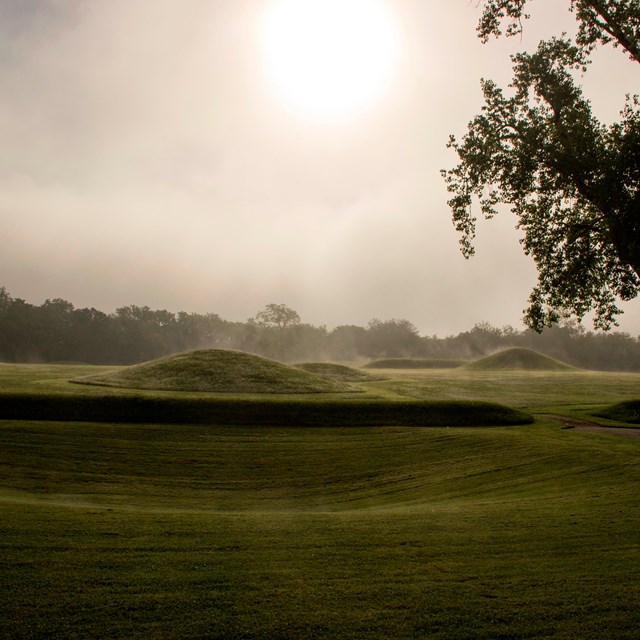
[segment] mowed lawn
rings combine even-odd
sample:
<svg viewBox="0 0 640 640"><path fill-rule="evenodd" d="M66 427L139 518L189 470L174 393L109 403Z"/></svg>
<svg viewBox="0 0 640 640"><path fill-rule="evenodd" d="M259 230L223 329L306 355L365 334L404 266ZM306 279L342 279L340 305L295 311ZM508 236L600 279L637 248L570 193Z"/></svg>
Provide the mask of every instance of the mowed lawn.
<svg viewBox="0 0 640 640"><path fill-rule="evenodd" d="M534 425L493 428L294 428L0 421L0 638L438 638L446 639L505 638L637 638L640 627L640 440L563 428L561 420L540 414ZM590 373L565 385L562 403L544 376L519 374L478 377L480 390L492 384L489 400L508 398L508 380L514 380L514 405L547 412L547 405L592 406L640 396L640 376ZM376 393L430 395L437 383L449 397L470 394L471 377L419 373L413 377L401 373L384 382L367 383Z"/></svg>

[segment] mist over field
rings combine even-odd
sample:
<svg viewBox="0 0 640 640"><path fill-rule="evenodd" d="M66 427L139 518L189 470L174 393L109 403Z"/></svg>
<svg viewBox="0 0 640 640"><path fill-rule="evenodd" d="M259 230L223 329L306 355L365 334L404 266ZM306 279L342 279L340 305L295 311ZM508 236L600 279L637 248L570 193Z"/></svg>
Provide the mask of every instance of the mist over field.
<svg viewBox="0 0 640 640"><path fill-rule="evenodd" d="M466 262L460 254L439 169L451 166L455 157L445 147L449 133L461 134L482 103L479 80L487 76L506 86L512 74L508 54L534 46L541 37L576 28L568 12L558 16L556 0L539 1L522 37L483 45L474 36L480 8L465 0L437 3L409 0L389 4L399 43L386 87L369 106L339 121L324 121L295 111L274 92L261 43L262 20L271 3L266 0L109 1L0 0L0 141L3 151L0 161L0 271L3 285L14 295L37 305L57 297L108 312L129 305L218 315L242 323L270 302L284 302L299 312L304 322L318 326L365 325L372 319L406 318L423 334L444 336L468 330L479 322L518 327L536 274L531 260L523 255L509 212L479 226L476 257ZM609 65L622 54L608 47L597 53L584 83L596 114L607 123L617 118L625 94L638 88L636 68ZM637 336L640 332L640 306L635 302L624 305L620 328Z"/></svg>
<svg viewBox="0 0 640 640"><path fill-rule="evenodd" d="M500 328L480 322L465 331L442 337L421 334L414 324L404 319L383 320L373 319L365 325L342 325L332 329L303 322L297 311L283 304L268 304L245 322L233 322L216 314L178 313L136 305L121 307L109 314L94 308L75 308L71 302L61 299L48 299L41 305L34 305L11 295L4 287L0 287L0 363L82 363L108 365L129 365L196 349L235 350L260 355L277 361L294 363L334 361L358 365L430 368L452 368L514 347L532 349L584 369L618 371L640 371L640 339L623 332L590 332L574 321L567 321L540 334L530 329L518 330L510 326Z"/></svg>
<svg viewBox="0 0 640 640"><path fill-rule="evenodd" d="M0 0L0 639L39 639L409 640L638 639L640 464L640 185L640 4L634 0Z"/></svg>

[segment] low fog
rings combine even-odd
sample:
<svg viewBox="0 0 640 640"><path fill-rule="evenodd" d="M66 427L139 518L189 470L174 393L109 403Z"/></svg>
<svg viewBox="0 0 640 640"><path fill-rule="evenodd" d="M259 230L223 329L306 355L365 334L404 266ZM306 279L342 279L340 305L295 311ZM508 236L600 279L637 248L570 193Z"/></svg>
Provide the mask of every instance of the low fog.
<svg viewBox="0 0 640 640"><path fill-rule="evenodd" d="M320 123L293 113L271 89L261 55L257 31L269 0L110 0L106 3L77 0L0 0L0 238L0 286L34 304L57 297L108 312L128 304L219 315L228 320L244 321L270 302L286 303L313 325L365 324L373 318L407 318L425 335L458 333L481 321L518 327L535 275L534 265L522 252L509 211L479 226L476 257L467 262L460 254L439 169L455 164L454 154L445 147L450 132L460 136L481 105L480 77L492 78L506 87L511 76L509 53L534 47L540 38L574 28L572 16L554 14L555 0L536 2L523 37L481 45L474 32L480 9L466 0L389 2L400 35L401 53L388 91L365 112L339 123ZM638 89L638 71L616 50L599 51L584 84L598 118L615 120L627 93ZM640 304L631 303L619 321L622 330L640 334Z"/></svg>

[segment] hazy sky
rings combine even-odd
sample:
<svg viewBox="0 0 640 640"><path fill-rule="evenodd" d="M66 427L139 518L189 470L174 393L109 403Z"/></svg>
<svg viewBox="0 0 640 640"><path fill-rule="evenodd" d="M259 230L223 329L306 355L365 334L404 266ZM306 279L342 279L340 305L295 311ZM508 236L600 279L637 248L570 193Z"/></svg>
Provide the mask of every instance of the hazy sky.
<svg viewBox="0 0 640 640"><path fill-rule="evenodd" d="M12 295L36 304L55 297L108 311L130 304L185 311L214 312L226 319L244 321L272 301L296 308L303 321L318 325L365 324L372 319L405 318L425 334L445 335L465 330L481 321L518 326L535 276L532 262L523 255L510 213L479 225L476 257L467 262L460 254L439 169L455 164L455 155L445 147L450 132L460 136L481 105L480 77L492 78L506 87L512 74L508 52L534 48L540 38L574 28L567 1L534 0L524 37L482 45L474 35L480 8L471 0L382 0L394 39L383 90L379 88L376 101L352 115L326 120L289 102L274 86L274 70L265 51L264 24L275 1L263 0L0 0L0 282ZM603 48L583 83L598 116L608 122L616 119L627 92L638 92L638 68L617 51ZM621 320L621 330L640 334L640 304L633 302ZM341 0L342 4L364 5L375 0Z"/></svg>

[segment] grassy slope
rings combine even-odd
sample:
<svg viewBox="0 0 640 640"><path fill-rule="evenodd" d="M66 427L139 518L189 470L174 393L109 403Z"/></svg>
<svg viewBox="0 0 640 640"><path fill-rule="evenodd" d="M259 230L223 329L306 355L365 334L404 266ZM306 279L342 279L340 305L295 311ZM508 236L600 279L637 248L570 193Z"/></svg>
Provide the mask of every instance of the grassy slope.
<svg viewBox="0 0 640 640"><path fill-rule="evenodd" d="M493 403L474 401L361 400L361 401L297 399L190 398L186 399L167 397L160 398L128 397L39 396L0 394L0 418L13 419L84 421L131 423L245 425L310 427L315 426L355 426L396 425L426 427L439 426L489 426L529 424L534 420L530 415L522 411Z"/></svg>
<svg viewBox="0 0 640 640"><path fill-rule="evenodd" d="M485 400L533 410L543 407L556 407L577 405L598 407L602 405L638 398L640 386L640 375L636 373L621 373L578 371L566 372L506 371L470 371L457 369L453 370L407 372L396 370L381 370L388 380L368 384L370 391L393 393L398 397L406 397L425 400L434 399L448 399Z"/></svg>
<svg viewBox="0 0 640 640"><path fill-rule="evenodd" d="M336 393L349 391L348 387L336 381L251 354L231 350L203 349L169 356L138 365L119 369L111 372L79 378L74 382L138 389L177 391L251 393Z"/></svg>
<svg viewBox="0 0 640 640"><path fill-rule="evenodd" d="M522 429L468 430L355 429L310 431L107 425L4 422L1 426L0 585L0 637L23 638L419 638L635 638L639 619L637 605L640 575L633 560L640 550L637 527L638 443L562 430L552 422Z"/></svg>
<svg viewBox="0 0 640 640"><path fill-rule="evenodd" d="M385 379L357 384L364 393L344 394L322 394L323 399L403 399L411 398L423 400L479 400L532 409L549 405L585 405L599 406L637 398L640 387L640 375L636 373L593 372L589 371L553 372L466 371L461 369L441 370L406 370L388 369L377 372ZM0 364L0 394L74 395L89 397L131 397L156 398L167 397L167 392L72 384L69 379L86 375L107 373L115 368L84 365L16 365ZM169 396L184 399L203 397L202 393L176 392ZM262 394L242 394L243 398L261 399ZM290 395L290 399L304 399L304 395ZM214 393L205 397L219 397Z"/></svg>
<svg viewBox="0 0 640 640"><path fill-rule="evenodd" d="M363 368L380 369L445 369L456 368L468 362L467 360L443 359L389 358L377 360L367 363Z"/></svg>
<svg viewBox="0 0 640 640"><path fill-rule="evenodd" d="M640 536L637 526L639 469L637 441L560 429L561 423L545 417L533 426L510 429L267 429L174 425L126 425L1 421L0 429L0 638L302 638L430 638L452 640L511 638L637 638ZM637 397L638 374L540 373L425 372L371 385L375 392L423 397L483 396L541 409L551 404L591 406ZM50 371L30 388L62 389L56 371ZM7 377L16 392L21 388L16 374Z"/></svg>
<svg viewBox="0 0 640 640"><path fill-rule="evenodd" d="M575 451L576 437L564 431L554 438L546 432L539 432L542 442L532 439L530 428L481 430L465 429L414 430L405 428L319 428L312 431L177 425L133 425L0 421L0 485L4 495L26 495L44 500L70 500L111 506L126 505L137 508L217 510L331 510L430 505L462 496L472 497L528 495L542 486L555 497L558 486L545 486L545 479L582 473L590 467L593 448ZM616 465L611 459L606 469Z"/></svg>
<svg viewBox="0 0 640 640"><path fill-rule="evenodd" d="M574 371L575 368L565 363L530 349L522 348L512 348L503 350L481 359L465 364L464 368L468 370L479 371L514 371L518 370L529 371Z"/></svg>
<svg viewBox="0 0 640 640"><path fill-rule="evenodd" d="M626 422L632 424L640 424L640 400L632 400L624 402L617 403L594 413L595 416L602 417L612 420Z"/></svg>
<svg viewBox="0 0 640 640"><path fill-rule="evenodd" d="M296 367L313 374L329 377L331 379L346 382L365 382L373 380L377 378L370 374L359 369L343 365L325 362L298 363Z"/></svg>
<svg viewBox="0 0 640 640"><path fill-rule="evenodd" d="M106 386L69 384L68 377L79 371L86 373L86 369L66 366L36 368L15 366L0 367L0 418L20 418L53 420L175 423L295 426L333 426L406 425L423 426L452 425L511 425L528 423L532 418L520 411L484 401L431 400L417 401L388 391L380 393L368 383L348 388L361 393L344 393L236 394L123 389ZM106 370L84 377L101 380L131 372L127 369ZM274 376L279 391L287 387L288 382ZM270 376L280 366L265 360ZM143 365L143 378L157 381ZM238 387L242 382L236 371L232 375ZM324 379L299 370L300 376ZM176 367L173 358L168 367L175 373ZM335 382L336 387L344 390L344 382ZM189 366L193 365L193 358L189 358ZM137 366L133 375L139 375ZM377 380L364 374L368 380Z"/></svg>

